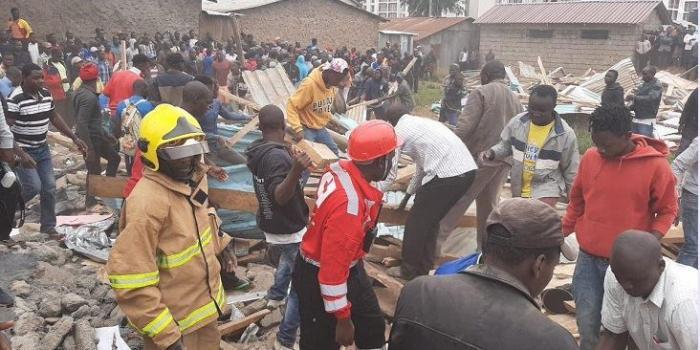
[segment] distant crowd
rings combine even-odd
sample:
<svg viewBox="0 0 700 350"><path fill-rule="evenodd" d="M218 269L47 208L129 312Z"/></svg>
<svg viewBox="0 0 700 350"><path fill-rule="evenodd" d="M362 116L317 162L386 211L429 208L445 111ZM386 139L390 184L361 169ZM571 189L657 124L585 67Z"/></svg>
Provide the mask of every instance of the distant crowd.
<svg viewBox="0 0 700 350"><path fill-rule="evenodd" d="M671 66L680 66L687 70L692 68L697 65L698 55L698 36L695 27L691 25L687 28L677 24L673 24L665 28L661 28L655 31L647 32L642 35L636 45L635 52L635 65L639 72L648 65L653 65L659 68L664 69Z"/></svg>

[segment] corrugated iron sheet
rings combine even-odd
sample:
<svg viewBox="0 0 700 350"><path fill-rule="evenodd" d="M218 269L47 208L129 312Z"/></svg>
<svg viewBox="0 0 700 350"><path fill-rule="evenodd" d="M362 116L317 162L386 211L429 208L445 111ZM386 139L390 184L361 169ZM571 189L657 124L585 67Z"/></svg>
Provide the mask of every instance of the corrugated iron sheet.
<svg viewBox="0 0 700 350"><path fill-rule="evenodd" d="M246 84L254 102L261 106L273 104L279 107L286 112L286 104L289 97L293 94L296 89L291 82L283 68L278 65L277 67L264 70L246 71L243 72L243 78Z"/></svg>
<svg viewBox="0 0 700 350"><path fill-rule="evenodd" d="M466 17L436 18L428 17L409 17L405 18L393 19L390 22L380 23L380 30L389 30L394 31L416 33L417 37L416 40L422 40L457 24L473 19Z"/></svg>
<svg viewBox="0 0 700 350"><path fill-rule="evenodd" d="M626 0L628 1L586 1L499 5L495 6L478 18L474 23L481 24L637 24L646 20L653 11L657 10L664 24L670 24L670 18L666 9L661 1L646 1L642 0L636 1Z"/></svg>
<svg viewBox="0 0 700 350"><path fill-rule="evenodd" d="M213 2L208 0L201 0L202 11L212 11L225 13L245 10L264 6L280 2L285 0L217 0L217 2ZM365 14L385 20L384 18L373 13L367 11L356 2L353 0L334 0L343 4L354 8L365 13Z"/></svg>

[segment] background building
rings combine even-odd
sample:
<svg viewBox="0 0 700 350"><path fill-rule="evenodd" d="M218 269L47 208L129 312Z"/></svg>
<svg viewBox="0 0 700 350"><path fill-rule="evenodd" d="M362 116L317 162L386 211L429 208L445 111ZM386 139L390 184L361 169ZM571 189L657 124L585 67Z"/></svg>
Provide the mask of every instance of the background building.
<svg viewBox="0 0 700 350"><path fill-rule="evenodd" d="M380 23L387 20L360 8L353 0L218 0L218 3L202 2L203 13L200 19L200 36L204 36L208 32L216 39L220 40L232 35L234 31L224 28L229 23L225 17L211 14L235 12L241 14L239 18L241 32L253 35L256 41L273 41L276 37L293 42L299 41L305 48L313 38L317 38L319 46L334 49L342 46L353 47L363 51L371 47L375 47Z"/></svg>
<svg viewBox="0 0 700 350"><path fill-rule="evenodd" d="M497 5L475 21L479 25L480 35L480 51L482 56L492 49L497 58L506 64L515 65L520 61L532 63L537 61L537 56L541 57L545 66L550 70L561 66L565 68L567 73L581 73L590 68L599 71L605 70L613 63L633 55L635 45L643 31L658 30L662 25L671 24L670 15L661 1L600 1Z"/></svg>

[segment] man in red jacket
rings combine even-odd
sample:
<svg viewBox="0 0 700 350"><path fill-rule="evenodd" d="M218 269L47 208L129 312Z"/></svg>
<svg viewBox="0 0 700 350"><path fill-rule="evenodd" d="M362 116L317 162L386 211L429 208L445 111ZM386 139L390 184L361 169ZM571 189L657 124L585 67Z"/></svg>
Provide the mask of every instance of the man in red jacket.
<svg viewBox="0 0 700 350"><path fill-rule="evenodd" d="M356 342L356 349L381 349L385 342L385 323L369 279L363 266L362 259L369 248L376 233L376 225L381 207L383 193L371 185L371 182L384 180L390 172L398 140L393 127L384 121L374 120L357 127L350 136L348 143L348 155L351 160L334 163L320 181L316 206L301 245L293 275L293 287L299 296L301 325L300 346L301 350L338 350L340 345L349 346Z"/></svg>
<svg viewBox="0 0 700 350"><path fill-rule="evenodd" d="M571 191L570 202L563 220L562 230L565 235L575 232L581 249L573 276L573 293L577 308L577 323L581 338L581 349L587 350L595 348L600 332L602 303L604 291L604 280L614 240L624 231L633 229L651 232L659 239L666 234L677 215L678 207L674 176L667 160L668 150L663 142L631 133L632 118L628 109L617 105L603 105L594 111L590 119L591 137L597 148L590 148L582 157L578 173Z"/></svg>

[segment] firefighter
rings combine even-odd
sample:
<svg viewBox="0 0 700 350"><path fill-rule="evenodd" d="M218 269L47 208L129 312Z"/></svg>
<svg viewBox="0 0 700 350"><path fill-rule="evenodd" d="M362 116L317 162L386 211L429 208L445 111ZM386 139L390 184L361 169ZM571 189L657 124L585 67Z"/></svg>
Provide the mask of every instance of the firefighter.
<svg viewBox="0 0 700 350"><path fill-rule="evenodd" d="M127 199L120 220L120 234L112 250L107 266L110 283L115 292L118 305L127 317L131 325L143 335L145 350L157 349L218 350L220 339L216 321L225 305L225 293L220 280L220 264L216 256L228 243L219 229L220 222L213 209L208 206L208 186L203 156L208 150L205 135L195 118L181 108L162 103L142 121L137 142L145 168L143 176ZM222 264L230 268L233 258L226 249L222 254Z"/></svg>
<svg viewBox="0 0 700 350"><path fill-rule="evenodd" d="M384 121L372 120L356 128L350 136L348 143L349 160L343 160L332 164L319 183L316 205L306 234L303 239L293 275L293 287L298 294L301 323L300 346L301 350L322 350L335 349L355 343L357 349L381 349L385 342L385 323L370 281L363 266L362 259L369 248L376 233L376 225L381 208L383 193L371 185L371 182L384 180L390 172L398 141L394 128Z"/></svg>

